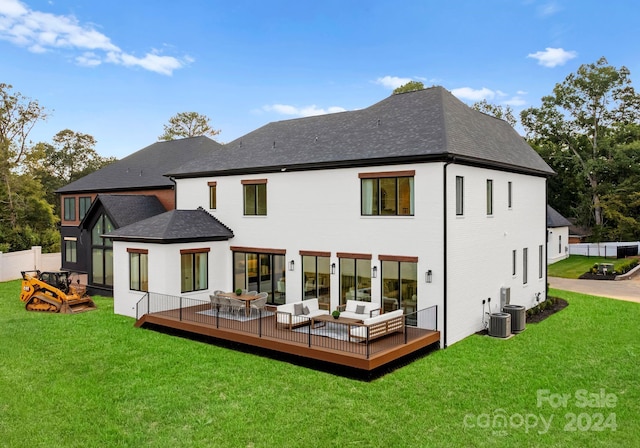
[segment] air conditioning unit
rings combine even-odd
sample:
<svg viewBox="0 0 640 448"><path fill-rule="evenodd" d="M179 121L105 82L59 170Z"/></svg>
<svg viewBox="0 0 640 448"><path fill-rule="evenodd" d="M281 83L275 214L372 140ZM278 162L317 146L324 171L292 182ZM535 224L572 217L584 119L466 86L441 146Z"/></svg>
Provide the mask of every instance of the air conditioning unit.
<svg viewBox="0 0 640 448"><path fill-rule="evenodd" d="M501 308L510 303L510 287L501 287L500 292L500 304Z"/></svg>
<svg viewBox="0 0 640 448"><path fill-rule="evenodd" d="M502 311L511 315L511 333L519 333L525 330L526 322L526 310L525 306L519 305L514 305L508 304L503 306Z"/></svg>
<svg viewBox="0 0 640 448"><path fill-rule="evenodd" d="M501 313L499 312L490 314L489 329L489 335L494 337L505 338L511 336L511 315L507 313Z"/></svg>

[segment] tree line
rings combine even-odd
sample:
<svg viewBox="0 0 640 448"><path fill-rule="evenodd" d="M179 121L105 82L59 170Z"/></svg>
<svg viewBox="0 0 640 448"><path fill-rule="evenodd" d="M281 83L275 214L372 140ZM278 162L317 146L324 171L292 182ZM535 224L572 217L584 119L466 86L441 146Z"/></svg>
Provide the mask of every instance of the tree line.
<svg viewBox="0 0 640 448"><path fill-rule="evenodd" d="M95 150L96 140L92 135L67 129L58 132L50 142L32 143L29 137L37 123L46 119L50 112L36 101L13 90L13 86L0 82L0 252L25 250L35 245L42 246L44 252L56 252L60 250L60 234L57 226L60 218L60 201L54 191L115 161L116 157L103 157ZM203 135L215 136L220 132L210 127L206 116L192 112L183 112L171 118L159 140L166 140Z"/></svg>
<svg viewBox="0 0 640 448"><path fill-rule="evenodd" d="M594 63L581 65L576 72L568 75L563 81L556 84L552 92L541 99L541 106L524 109L519 116L527 141L557 174L548 179L547 203L564 216L573 220L575 224L591 230L590 241L640 241L640 97L632 86L630 71L625 66L618 68L613 66L603 57ZM472 108L506 121L514 127L518 121L510 106L494 105L484 100L474 104ZM395 90L394 94L424 89L422 82L413 81Z"/></svg>
<svg viewBox="0 0 640 448"><path fill-rule="evenodd" d="M552 92L541 99L541 105L523 110L519 116L526 140L557 174L548 179L548 203L567 218L573 218L576 224L592 230L591 241L640 240L640 97L633 87L629 70L624 66L619 68L609 65L604 57L594 63L581 66L554 87ZM36 101L14 91L12 85L0 83L0 252L25 250L39 244L46 253L60 250L60 238L57 226L60 214L60 203L55 193L57 189L113 162L116 158L100 156L95 149L96 141L91 135L66 129L57 133L50 142L31 143L29 136L36 123L47 118L49 112ZM208 117L194 112L181 112L170 118L158 140L167 140L205 135L214 137L221 132L210 127ZM475 109L504 120L515 127L518 120L509 106L496 105L482 101L472 105ZM394 94L424 89L422 82L412 81L394 90Z"/></svg>

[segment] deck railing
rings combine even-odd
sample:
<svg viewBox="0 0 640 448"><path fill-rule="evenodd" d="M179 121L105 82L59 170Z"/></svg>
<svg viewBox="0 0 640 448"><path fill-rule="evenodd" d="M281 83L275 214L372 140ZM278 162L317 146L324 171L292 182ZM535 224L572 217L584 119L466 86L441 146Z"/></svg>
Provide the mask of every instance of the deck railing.
<svg viewBox="0 0 640 448"><path fill-rule="evenodd" d="M437 331L437 305L404 316L404 326L401 330L390 333L378 338L369 338L368 331L366 338L354 339L349 336L349 325L337 322L316 323L313 327L309 323L283 332L283 326L276 324L275 312L268 308L254 309L255 308L237 310L233 313L212 306L210 302L200 299L166 295L150 292L141 298L136 305L136 316L138 320L146 314L162 314L169 318L185 322L192 322L230 331L251 334L260 338L268 338L306 345L310 347L329 349L356 355L364 356L368 359L372 355L395 346L406 344L422 336L424 331Z"/></svg>

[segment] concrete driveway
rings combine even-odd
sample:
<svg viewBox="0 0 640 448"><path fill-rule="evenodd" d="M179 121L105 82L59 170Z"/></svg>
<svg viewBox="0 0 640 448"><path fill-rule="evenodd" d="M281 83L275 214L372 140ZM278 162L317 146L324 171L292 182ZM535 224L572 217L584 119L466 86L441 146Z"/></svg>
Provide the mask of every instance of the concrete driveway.
<svg viewBox="0 0 640 448"><path fill-rule="evenodd" d="M575 292L592 295L636 302L640 303L640 275L636 275L633 279L629 280L614 281L594 280L569 279L553 277L547 277L551 288Z"/></svg>

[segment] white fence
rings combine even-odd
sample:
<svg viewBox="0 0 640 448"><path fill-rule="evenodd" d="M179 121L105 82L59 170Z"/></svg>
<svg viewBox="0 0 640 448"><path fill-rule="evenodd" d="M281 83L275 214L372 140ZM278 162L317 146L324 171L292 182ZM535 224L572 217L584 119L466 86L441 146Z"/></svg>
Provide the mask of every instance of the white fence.
<svg viewBox="0 0 640 448"><path fill-rule="evenodd" d="M605 242L601 243L585 243L569 244L569 255L578 255L604 257L616 258L617 256L618 247L622 246L631 247L636 247L640 254L640 242Z"/></svg>
<svg viewBox="0 0 640 448"><path fill-rule="evenodd" d="M6 253L0 252L0 281L2 282L21 278L21 271L33 270L48 271L56 271L60 269L61 265L61 253L43 254L41 246L33 246L30 250Z"/></svg>

